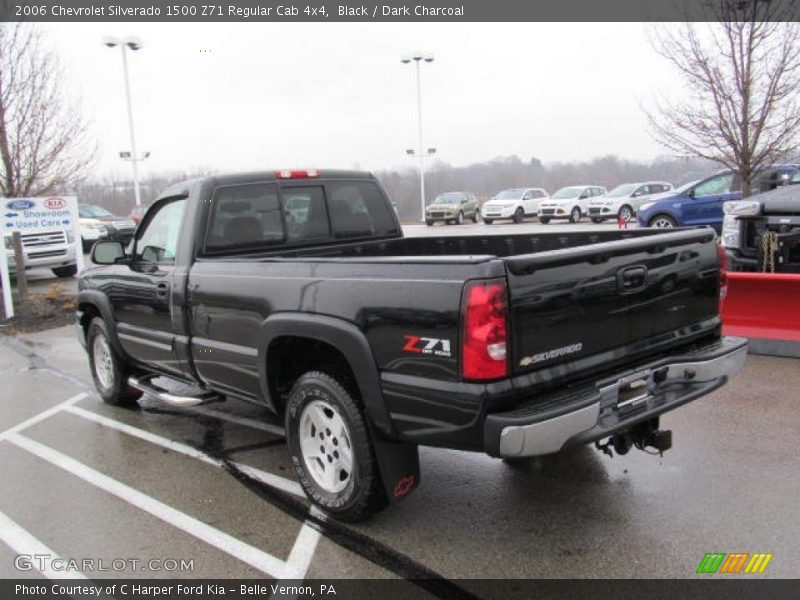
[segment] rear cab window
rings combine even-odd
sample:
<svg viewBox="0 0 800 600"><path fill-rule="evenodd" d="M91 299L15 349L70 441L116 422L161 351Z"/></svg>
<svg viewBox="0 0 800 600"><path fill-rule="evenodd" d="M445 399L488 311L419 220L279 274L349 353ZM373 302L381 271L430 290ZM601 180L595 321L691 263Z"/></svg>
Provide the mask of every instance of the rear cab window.
<svg viewBox="0 0 800 600"><path fill-rule="evenodd" d="M375 182L367 180L316 180L311 182L281 184L272 182L220 185L213 193L208 219L203 253L210 254L273 249L282 246L294 246L332 241L394 235L399 232L392 208Z"/></svg>

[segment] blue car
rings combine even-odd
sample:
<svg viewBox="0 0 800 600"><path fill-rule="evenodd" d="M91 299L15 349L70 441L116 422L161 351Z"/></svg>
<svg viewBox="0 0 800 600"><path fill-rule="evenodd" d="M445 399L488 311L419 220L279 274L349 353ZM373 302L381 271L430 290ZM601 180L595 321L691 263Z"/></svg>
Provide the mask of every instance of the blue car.
<svg viewBox="0 0 800 600"><path fill-rule="evenodd" d="M640 206L636 216L641 227L671 228L681 226L709 225L720 232L724 215L723 210L723 202L741 199L739 178L735 172L727 170L706 179L685 184L673 192L656 198Z"/></svg>
<svg viewBox="0 0 800 600"><path fill-rule="evenodd" d="M637 212L638 223L642 227L671 228L681 226L711 226L720 234L722 227L724 202L741 200L741 179L735 171L725 170L707 178L686 184L672 192L656 197L640 206ZM797 169L798 165L793 164L769 167L760 172L754 180L752 194L768 190L780 185Z"/></svg>

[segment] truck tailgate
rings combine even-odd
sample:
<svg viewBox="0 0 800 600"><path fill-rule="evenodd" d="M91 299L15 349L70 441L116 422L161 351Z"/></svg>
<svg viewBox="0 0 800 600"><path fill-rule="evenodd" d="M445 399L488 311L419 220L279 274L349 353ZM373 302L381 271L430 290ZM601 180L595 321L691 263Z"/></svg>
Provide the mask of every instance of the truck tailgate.
<svg viewBox="0 0 800 600"><path fill-rule="evenodd" d="M607 361L652 353L658 348L679 344L690 336L718 327L719 261L714 232L708 228L685 230L506 258L511 316L510 334L512 373L521 374L580 359L590 359L597 367Z"/></svg>

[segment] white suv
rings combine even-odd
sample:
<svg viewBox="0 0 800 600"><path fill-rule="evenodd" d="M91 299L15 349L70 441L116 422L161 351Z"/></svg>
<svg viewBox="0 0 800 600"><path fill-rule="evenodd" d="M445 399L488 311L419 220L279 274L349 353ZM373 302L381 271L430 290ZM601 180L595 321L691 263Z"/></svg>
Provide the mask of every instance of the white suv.
<svg viewBox="0 0 800 600"><path fill-rule="evenodd" d="M483 223L490 224L497 219L512 219L516 223L521 223L526 216L537 216L540 202L544 199L550 198L547 191L541 188L515 188L505 190L497 194L482 206Z"/></svg>
<svg viewBox="0 0 800 600"><path fill-rule="evenodd" d="M539 219L541 223L546 224L552 219L567 219L572 223L577 223L583 215L588 215L590 198L604 196L607 192L605 187L593 185L580 185L561 188L547 200L540 203L539 210Z"/></svg>
<svg viewBox="0 0 800 600"><path fill-rule="evenodd" d="M673 185L668 182L657 182L631 183L619 185L603 197L593 198L589 201L589 216L593 222L598 223L610 218L617 219L622 219L627 222L632 220L641 205L651 199L653 195L673 191Z"/></svg>

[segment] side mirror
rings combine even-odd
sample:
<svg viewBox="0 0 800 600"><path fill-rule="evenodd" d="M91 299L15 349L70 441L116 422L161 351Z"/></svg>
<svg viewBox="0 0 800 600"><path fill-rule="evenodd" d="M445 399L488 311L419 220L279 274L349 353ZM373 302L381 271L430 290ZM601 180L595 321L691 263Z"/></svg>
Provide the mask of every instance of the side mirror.
<svg viewBox="0 0 800 600"><path fill-rule="evenodd" d="M687 192L687 196L690 198L695 198L695 191L696 190L692 189Z"/></svg>
<svg viewBox="0 0 800 600"><path fill-rule="evenodd" d="M123 243L118 241L107 241L99 241L94 244L91 255L91 261L96 264L101 265L110 265L115 264L117 260L125 256L125 249Z"/></svg>
<svg viewBox="0 0 800 600"><path fill-rule="evenodd" d="M580 201L581 200L586 199L588 198L588 194L584 193L579 196Z"/></svg>

